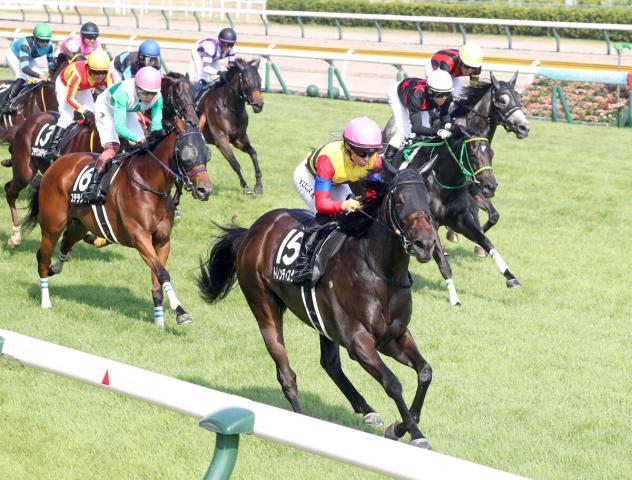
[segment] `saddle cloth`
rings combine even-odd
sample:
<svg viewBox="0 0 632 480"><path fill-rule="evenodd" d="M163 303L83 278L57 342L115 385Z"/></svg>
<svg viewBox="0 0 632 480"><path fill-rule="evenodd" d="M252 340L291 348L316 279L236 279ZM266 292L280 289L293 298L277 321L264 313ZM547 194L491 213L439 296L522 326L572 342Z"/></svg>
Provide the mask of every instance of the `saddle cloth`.
<svg viewBox="0 0 632 480"><path fill-rule="evenodd" d="M273 268L273 280L286 283L299 283L294 281L294 274L296 265L305 235L305 225L300 225L289 230L284 237L277 250L274 257ZM313 257L310 261L310 265L312 265L312 273L311 286L315 285L321 278L325 270L329 260L340 248L346 237L346 235L337 229L335 223L322 226L318 232L317 243Z"/></svg>
<svg viewBox="0 0 632 480"><path fill-rule="evenodd" d="M44 124L39 130L31 147L31 156L36 159L42 160L46 159L46 155L49 151L56 123L59 116L57 112L46 112L55 116L55 118ZM74 121L65 131L60 141L59 147L59 151L62 152L73 137L79 132L81 125Z"/></svg>

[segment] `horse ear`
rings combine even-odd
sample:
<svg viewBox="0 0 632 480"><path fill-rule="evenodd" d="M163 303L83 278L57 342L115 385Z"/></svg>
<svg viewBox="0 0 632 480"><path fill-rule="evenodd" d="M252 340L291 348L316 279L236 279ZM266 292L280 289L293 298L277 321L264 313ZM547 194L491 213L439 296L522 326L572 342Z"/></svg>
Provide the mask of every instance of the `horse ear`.
<svg viewBox="0 0 632 480"><path fill-rule="evenodd" d="M190 79L188 71L185 75L185 79L188 80Z"/></svg>
<svg viewBox="0 0 632 480"><path fill-rule="evenodd" d="M490 71L490 78L492 82L492 84L495 89L499 89L499 84L493 72Z"/></svg>
<svg viewBox="0 0 632 480"><path fill-rule="evenodd" d="M512 87L516 87L515 86L517 79L518 75L518 71L516 71L516 72L510 80L509 83Z"/></svg>
<svg viewBox="0 0 632 480"><path fill-rule="evenodd" d="M260 64L260 57L257 57L257 58L250 61L251 65L258 69Z"/></svg>
<svg viewBox="0 0 632 480"><path fill-rule="evenodd" d="M388 161L383 160L383 172L384 178L386 181L386 183L390 183L392 180L397 174L397 168L395 167Z"/></svg>

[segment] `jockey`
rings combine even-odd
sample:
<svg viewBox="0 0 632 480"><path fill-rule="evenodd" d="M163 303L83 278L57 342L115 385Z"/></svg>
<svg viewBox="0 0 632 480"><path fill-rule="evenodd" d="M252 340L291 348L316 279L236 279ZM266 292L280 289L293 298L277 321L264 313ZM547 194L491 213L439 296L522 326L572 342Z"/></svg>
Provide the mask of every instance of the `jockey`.
<svg viewBox="0 0 632 480"><path fill-rule="evenodd" d="M453 86L452 77L446 72L442 70L434 70L429 73L427 79L409 78L393 85L388 94L396 125L396 133L390 141L385 154L385 158L390 161L405 140L414 134L419 136L447 138L451 136L451 127L449 111ZM430 114L440 119L440 126L431 126Z"/></svg>
<svg viewBox="0 0 632 480"><path fill-rule="evenodd" d="M104 85L109 88L114 82L110 71L110 59L108 53L99 49L89 54L87 61L77 61L66 66L57 78L55 86L60 115L51 141L49 154L55 157L59 156L59 143L65 130L73 121L75 111L80 113L86 120L94 118L94 102L91 89Z"/></svg>
<svg viewBox="0 0 632 480"><path fill-rule="evenodd" d="M70 35L60 44L59 51L70 61L78 55L82 55L86 59L91 52L101 49L101 45L97 39L99 35L99 30L97 25L92 22L87 22L81 26L80 34L74 34Z"/></svg>
<svg viewBox="0 0 632 480"><path fill-rule="evenodd" d="M231 28L226 27L220 31L217 39L213 38L209 38L203 39L197 42L192 52L192 57L196 72L199 74L199 84L195 86L198 90L204 87L208 83L212 83L219 79L221 67L220 60L226 58L228 59L228 66L233 65L235 56L234 52L234 48L237 38L236 32Z"/></svg>
<svg viewBox="0 0 632 480"><path fill-rule="evenodd" d="M124 52L115 57L113 64L113 72L115 80L119 81L134 78L137 72L142 68L146 66L150 66L160 71L161 76L165 74L161 64L161 50L157 41L150 39L142 42L139 47L137 52Z"/></svg>
<svg viewBox="0 0 632 480"><path fill-rule="evenodd" d="M432 70L440 69L449 73L453 79L454 87L453 96L459 97L463 89L467 84L469 79L469 85L476 85L478 82L483 61L483 52L479 45L474 43L468 43L459 50L451 49L440 50L433 55L430 60Z"/></svg>
<svg viewBox="0 0 632 480"><path fill-rule="evenodd" d="M360 117L351 120L345 127L342 140L327 143L313 150L295 169L293 177L295 189L311 210L317 212L316 226L305 232L304 247L298 260L293 279L298 282L305 280L311 273L309 265L316 242L318 227L329 220L331 216L343 212L354 212L360 208L360 202L354 198L348 183L355 182L368 175L377 180L382 177L374 171L382 169L382 161L378 152L382 149L382 136L380 127L372 120L366 117Z"/></svg>
<svg viewBox="0 0 632 480"><path fill-rule="evenodd" d="M9 91L4 105L8 105L12 98L18 93L28 77L36 78L42 80L48 80L49 75L42 73L35 59L45 55L47 58L49 73L53 70L55 63L54 64L53 47L51 41L52 35L52 31L49 25L44 23L38 23L33 30L33 35L14 40L7 51L6 56L6 61L16 78Z"/></svg>
<svg viewBox="0 0 632 480"><path fill-rule="evenodd" d="M145 140L144 133L135 112L150 112L151 123L150 132L163 130L162 117L163 99L161 93L161 76L157 69L148 66L140 69L133 79L127 79L115 84L98 96L95 105L96 124L102 146L104 150L96 161L95 169L82 199L87 203L104 201L105 195L99 190L100 182L112 158L117 154L120 147L120 137L126 140L132 145L139 144Z"/></svg>

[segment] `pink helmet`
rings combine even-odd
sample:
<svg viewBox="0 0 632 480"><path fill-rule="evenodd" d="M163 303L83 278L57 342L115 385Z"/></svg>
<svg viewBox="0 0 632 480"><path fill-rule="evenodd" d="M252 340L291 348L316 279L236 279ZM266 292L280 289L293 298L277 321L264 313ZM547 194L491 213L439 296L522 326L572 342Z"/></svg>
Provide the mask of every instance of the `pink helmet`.
<svg viewBox="0 0 632 480"><path fill-rule="evenodd" d="M343 134L343 138L350 146L365 149L380 149L382 146L382 136L380 128L375 121L367 117L358 117L349 121L344 130Z"/></svg>
<svg viewBox="0 0 632 480"><path fill-rule="evenodd" d="M160 72L153 67L149 66L146 66L139 69L135 76L135 83L137 87L143 90L150 92L160 92L161 88L161 76Z"/></svg>

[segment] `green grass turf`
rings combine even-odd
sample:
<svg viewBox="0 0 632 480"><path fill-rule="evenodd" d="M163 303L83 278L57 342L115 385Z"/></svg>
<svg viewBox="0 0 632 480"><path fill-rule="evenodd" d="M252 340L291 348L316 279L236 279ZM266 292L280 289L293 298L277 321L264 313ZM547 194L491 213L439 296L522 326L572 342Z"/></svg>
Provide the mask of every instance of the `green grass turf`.
<svg viewBox="0 0 632 480"><path fill-rule="evenodd" d="M473 257L470 241L447 245L463 308L451 308L436 265L412 263L414 307L411 329L423 354L433 366L434 375L420 424L436 451L538 479L628 479L632 468L631 413L632 409L629 251L631 246L628 168L632 131L534 122L531 136L522 142L500 131L494 141L495 171L500 184L495 201L502 217L489 236L525 288L508 291L492 260ZM183 198L184 218L175 225L168 268L177 294L194 319L193 325L176 328L172 312L166 311L167 329L153 327L149 271L134 250L113 246L100 250L80 243L62 275L50 279L53 310L41 311L35 256L39 241L37 228L16 252L5 249L11 226L8 207L0 217L0 327L288 409L256 324L239 289L215 306L204 305L195 288L198 258L206 253L213 230L211 220L224 224L234 220L245 227L270 208L302 206L291 184L292 170L312 147L334 138L352 116L369 115L383 125L390 112L385 105L268 95L263 113L251 116L250 135L262 161L265 195L243 196L235 175L215 149L209 168L216 189L209 203L198 203L189 196ZM3 478L72 479L167 479L202 478L212 455L214 436L197 427L195 420L163 409L2 360L0 364L0 462ZM285 330L291 364L297 373L300 399L309 415L382 435L382 429L365 428L319 365L317 334L288 313ZM378 477L365 471L253 437L244 437L233 478L337 479ZM354 383L389 424L397 418L396 408L380 386L343 353L343 366ZM406 400L411 401L416 379L412 370L386 360L403 383ZM238 154L247 180L254 183L252 166L245 155ZM10 169L0 169L0 184L9 180ZM0 147L0 157L6 157L6 147Z"/></svg>

